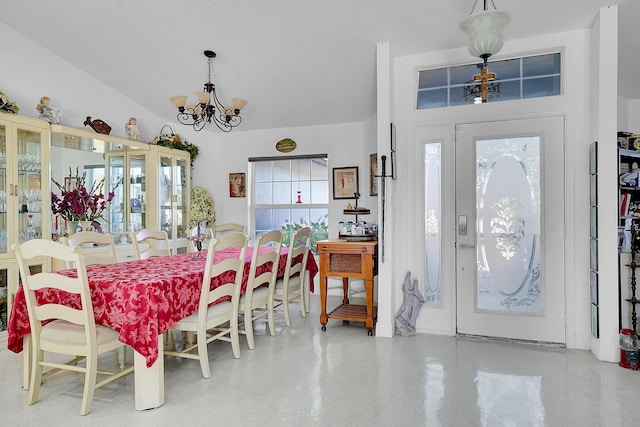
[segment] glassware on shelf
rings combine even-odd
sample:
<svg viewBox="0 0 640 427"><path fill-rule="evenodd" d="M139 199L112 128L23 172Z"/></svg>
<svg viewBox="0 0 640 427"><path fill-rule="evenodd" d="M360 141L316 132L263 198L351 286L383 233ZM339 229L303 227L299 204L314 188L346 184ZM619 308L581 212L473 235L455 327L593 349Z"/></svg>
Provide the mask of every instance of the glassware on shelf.
<svg viewBox="0 0 640 427"><path fill-rule="evenodd" d="M30 240L36 238L36 233L35 229L33 225L33 214L28 214L27 217L27 240Z"/></svg>

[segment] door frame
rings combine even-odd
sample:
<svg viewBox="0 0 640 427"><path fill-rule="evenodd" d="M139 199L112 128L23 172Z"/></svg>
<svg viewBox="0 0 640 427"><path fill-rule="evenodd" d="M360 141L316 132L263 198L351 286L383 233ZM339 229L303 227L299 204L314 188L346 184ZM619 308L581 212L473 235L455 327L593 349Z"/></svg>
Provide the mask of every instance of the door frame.
<svg viewBox="0 0 640 427"><path fill-rule="evenodd" d="M567 114L556 112L555 114L533 115L510 117L497 117L491 120L482 121L464 120L453 122L413 124L410 132L412 143L412 154L413 160L409 163L412 176L421 177L414 186L412 208L413 236L412 248L409 265L413 265L412 273L423 289L424 283L424 214L424 145L426 141L442 141L442 194L455 194L455 130L457 125L479 124L491 121L502 122L540 118L561 117L563 121L563 147L562 174L564 181L560 188L566 193L566 180L567 168L566 159L569 154L566 149L567 133ZM441 280L443 288L442 304L438 306L423 305L416 327L420 333L447 335L457 335L457 308L456 295L457 291L456 274L456 220L455 197L443 197L442 206L443 213L442 224L442 247L441 252L443 259ZM567 255L566 241L564 241L562 253L565 260L562 280L564 284L564 299L563 308L566 318L569 314L569 296L574 292L566 278L572 261ZM566 214L572 210L565 200L563 207L563 224L566 231ZM564 321L564 343L570 342L569 325Z"/></svg>

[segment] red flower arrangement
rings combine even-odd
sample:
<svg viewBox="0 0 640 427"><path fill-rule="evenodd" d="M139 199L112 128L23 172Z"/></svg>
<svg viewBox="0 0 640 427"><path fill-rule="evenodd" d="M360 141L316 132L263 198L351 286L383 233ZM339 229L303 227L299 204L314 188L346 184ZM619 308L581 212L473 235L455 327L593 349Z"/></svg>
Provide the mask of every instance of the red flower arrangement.
<svg viewBox="0 0 640 427"><path fill-rule="evenodd" d="M112 191L105 196L103 192L104 186L104 179L94 183L90 191L86 188L86 171L80 176L76 167L76 184L75 188L66 188L52 178L52 182L57 186L61 193L60 197L52 191L51 196L51 208L53 213L59 215L64 219L68 221L92 221L102 217L103 212L115 196L114 192L121 182L116 183Z"/></svg>

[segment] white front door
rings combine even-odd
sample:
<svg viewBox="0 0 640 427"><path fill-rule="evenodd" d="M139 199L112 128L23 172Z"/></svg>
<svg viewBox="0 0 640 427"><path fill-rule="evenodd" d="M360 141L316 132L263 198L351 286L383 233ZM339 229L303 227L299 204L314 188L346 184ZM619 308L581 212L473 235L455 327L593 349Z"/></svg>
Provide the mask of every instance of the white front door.
<svg viewBox="0 0 640 427"><path fill-rule="evenodd" d="M565 343L564 200L564 117L544 118L460 125L456 126L456 263L457 333L465 334L557 343Z"/></svg>

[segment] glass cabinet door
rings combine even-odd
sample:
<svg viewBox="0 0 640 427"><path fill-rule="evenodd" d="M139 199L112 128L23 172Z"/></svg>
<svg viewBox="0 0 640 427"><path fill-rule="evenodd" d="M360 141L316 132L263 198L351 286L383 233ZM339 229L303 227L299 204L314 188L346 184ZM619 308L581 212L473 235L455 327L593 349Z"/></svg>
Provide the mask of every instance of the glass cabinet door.
<svg viewBox="0 0 640 427"><path fill-rule="evenodd" d="M146 154L134 152L124 152L120 153L110 153L106 156L108 165L107 176L107 186L115 195L109 208L109 214L110 230L116 244L123 243L129 243L127 234L147 227L146 212Z"/></svg>
<svg viewBox="0 0 640 427"><path fill-rule="evenodd" d="M9 257L12 244L43 237L50 238L51 226L49 219L50 190L48 169L41 166L49 163L48 152L48 125L34 119L18 117L0 118L0 259Z"/></svg>
<svg viewBox="0 0 640 427"><path fill-rule="evenodd" d="M144 154L136 154L129 156L129 181L130 223L130 231L137 231L147 227L146 218L146 162Z"/></svg>
<svg viewBox="0 0 640 427"><path fill-rule="evenodd" d="M17 164L18 180L17 178L19 207L18 230L20 243L43 236L43 220L42 197L43 190L42 173L42 155L41 132L17 128ZM48 212L48 206L45 210Z"/></svg>
<svg viewBox="0 0 640 427"><path fill-rule="evenodd" d="M179 158L176 159L175 174L176 213L176 221L178 225L177 232L177 238L186 238L186 234L188 230L188 198L190 197L187 180L188 166L189 160Z"/></svg>
<svg viewBox="0 0 640 427"><path fill-rule="evenodd" d="M126 226L125 203L125 194L126 190L124 180L124 167L125 157L123 153L122 155L109 155L107 158L107 187L110 192L114 192L115 195L109 207L108 213L108 217L110 232L113 234L115 243L126 243L126 234L128 231Z"/></svg>
<svg viewBox="0 0 640 427"><path fill-rule="evenodd" d="M160 165L159 182L159 217L161 229L166 231L169 239L173 244L173 248L178 248L181 244L176 244L178 239L185 239L188 231L188 210L190 194L188 176L190 172L188 155L184 156L174 154L160 153L159 158Z"/></svg>
<svg viewBox="0 0 640 427"><path fill-rule="evenodd" d="M175 237L174 229L175 219L174 221L173 202L173 197L174 175L172 166L173 160L170 156L160 156L160 174L159 191L160 213L160 223L161 229L165 230L170 240Z"/></svg>
<svg viewBox="0 0 640 427"><path fill-rule="evenodd" d="M8 286L9 280L9 266L0 266L0 332L7 330L7 323L8 317L10 310L11 305L11 301L9 301L9 290Z"/></svg>

